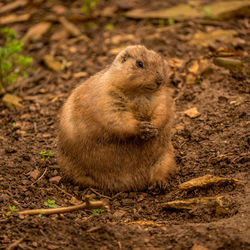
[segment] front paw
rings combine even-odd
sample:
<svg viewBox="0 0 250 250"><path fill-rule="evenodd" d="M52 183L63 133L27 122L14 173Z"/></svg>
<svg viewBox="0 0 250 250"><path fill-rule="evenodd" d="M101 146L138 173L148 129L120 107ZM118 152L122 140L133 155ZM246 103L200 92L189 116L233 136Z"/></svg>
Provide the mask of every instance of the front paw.
<svg viewBox="0 0 250 250"><path fill-rule="evenodd" d="M148 140L158 135L158 130L152 123L148 122L142 122L139 124L140 138L144 140Z"/></svg>

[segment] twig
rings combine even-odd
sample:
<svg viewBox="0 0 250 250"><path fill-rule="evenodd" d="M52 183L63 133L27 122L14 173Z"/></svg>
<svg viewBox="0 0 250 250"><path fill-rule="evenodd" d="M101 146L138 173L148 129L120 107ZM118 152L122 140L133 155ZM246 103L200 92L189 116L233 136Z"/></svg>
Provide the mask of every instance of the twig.
<svg viewBox="0 0 250 250"><path fill-rule="evenodd" d="M104 208L104 203L101 201L89 201L87 205L86 202L79 205L77 205L69 207L51 208L47 209L41 209L25 210L17 213L20 215L35 215L40 214L44 215L53 214L58 214L62 213L71 212L83 209L93 209Z"/></svg>
<svg viewBox="0 0 250 250"><path fill-rule="evenodd" d="M24 239L25 238L20 238L20 239L15 241L6 248L8 250L16 249L16 248Z"/></svg>
<svg viewBox="0 0 250 250"><path fill-rule="evenodd" d="M31 184L31 186L32 186L40 180L41 180L46 173L47 171L47 166L44 172L36 181Z"/></svg>
<svg viewBox="0 0 250 250"><path fill-rule="evenodd" d="M110 200L112 200L112 198L108 196L103 195L98 192L94 189L90 187L89 186L89 190L96 194L97 195L101 197L106 198Z"/></svg>
<svg viewBox="0 0 250 250"><path fill-rule="evenodd" d="M59 190L65 194L69 196L77 201L81 202L77 199L77 198L63 189L58 186L54 184L55 187Z"/></svg>
<svg viewBox="0 0 250 250"><path fill-rule="evenodd" d="M119 195L123 193L124 192L120 192L118 193L113 196L112 195L112 199L114 199L119 196Z"/></svg>

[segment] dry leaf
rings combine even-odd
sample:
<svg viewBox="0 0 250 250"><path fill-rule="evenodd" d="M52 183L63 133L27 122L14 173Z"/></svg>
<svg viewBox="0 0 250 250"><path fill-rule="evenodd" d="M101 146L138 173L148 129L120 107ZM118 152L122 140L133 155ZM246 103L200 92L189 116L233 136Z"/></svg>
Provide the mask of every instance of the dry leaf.
<svg viewBox="0 0 250 250"><path fill-rule="evenodd" d="M190 210L194 209L198 206L203 205L205 205L209 207L212 206L212 207L216 206L223 207L223 204L221 199L224 198L221 196L214 196L216 197L212 197L194 198L182 200L177 200L164 203L161 204L161 207L166 208L174 209L179 210Z"/></svg>
<svg viewBox="0 0 250 250"><path fill-rule="evenodd" d="M44 62L48 68L54 71L58 71L62 70L62 64L58 61L55 60L53 56L49 55L45 55L43 58Z"/></svg>
<svg viewBox="0 0 250 250"><path fill-rule="evenodd" d="M188 67L189 72L194 73L192 74L197 74L199 70L199 63L196 59L195 62L194 60L189 68Z"/></svg>
<svg viewBox="0 0 250 250"><path fill-rule="evenodd" d="M221 19L227 19L232 18L235 16L239 15L243 16L248 17L250 16L250 9L249 11L250 4L250 0L240 0L235 1L230 1L230 5L228 1L218 1L208 5L204 6L203 9L209 9L211 14L205 16L207 17L211 16L212 19L216 18Z"/></svg>
<svg viewBox="0 0 250 250"><path fill-rule="evenodd" d="M80 30L72 23L68 21L65 17L60 17L59 20L64 27L68 32L74 36L80 36L81 34Z"/></svg>
<svg viewBox="0 0 250 250"><path fill-rule="evenodd" d="M87 77L88 75L88 73L86 72L77 72L79 73L74 73L73 76L75 78Z"/></svg>
<svg viewBox="0 0 250 250"><path fill-rule="evenodd" d="M7 106L9 108L19 108L24 107L22 106L24 105L20 104L21 98L20 98L15 95L9 94L5 94L2 99L3 102L5 106Z"/></svg>
<svg viewBox="0 0 250 250"><path fill-rule="evenodd" d="M119 54L119 52L124 48L115 48L111 49L108 53L111 55L115 55Z"/></svg>
<svg viewBox="0 0 250 250"><path fill-rule="evenodd" d="M110 17L112 17L117 10L117 6L111 6L104 8L101 12L101 16Z"/></svg>
<svg viewBox="0 0 250 250"><path fill-rule="evenodd" d="M20 7L25 7L23 6L27 5L27 0L17 0L17 1L4 5L6 6L1 7L0 12L1 13L7 12L11 11Z"/></svg>
<svg viewBox="0 0 250 250"><path fill-rule="evenodd" d="M194 84L196 81L197 77L192 74L187 74L186 79L186 84Z"/></svg>
<svg viewBox="0 0 250 250"><path fill-rule="evenodd" d="M114 36L110 39L107 40L108 44L110 42L115 45L117 45L125 41L134 41L136 39L134 35L132 34L129 34L125 35L118 35Z"/></svg>
<svg viewBox="0 0 250 250"><path fill-rule="evenodd" d="M199 188L204 187L208 185L212 185L226 183L234 183L239 182L239 180L231 178L224 178L211 175L204 175L206 176L199 177L183 183L179 185L179 188L183 190L191 189L195 188Z"/></svg>
<svg viewBox="0 0 250 250"><path fill-rule="evenodd" d="M26 43L29 39L36 40L40 39L44 33L45 34L48 31L51 25L51 23L47 22L41 22L31 27L26 33L22 39L23 43Z"/></svg>
<svg viewBox="0 0 250 250"><path fill-rule="evenodd" d="M215 57L213 61L215 65L225 68L232 72L238 72L242 71L244 66L242 61L236 59L228 58L217 57L216 59Z"/></svg>
<svg viewBox="0 0 250 250"><path fill-rule="evenodd" d="M209 249L201 245L199 245L195 243L191 249L192 250L209 250Z"/></svg>
<svg viewBox="0 0 250 250"><path fill-rule="evenodd" d="M63 29L61 29L52 34L51 38L49 38L53 41L59 41L67 38L69 34L67 30Z"/></svg>
<svg viewBox="0 0 250 250"><path fill-rule="evenodd" d="M170 66L170 67L174 68L178 67L176 68L182 68L184 65L185 61L183 59L175 58L167 57L167 60Z"/></svg>
<svg viewBox="0 0 250 250"><path fill-rule="evenodd" d="M238 56L242 57L243 55L243 54L240 50L236 50L228 48L220 48L216 50L213 54L213 56L220 57L225 57Z"/></svg>
<svg viewBox="0 0 250 250"><path fill-rule="evenodd" d="M234 36L238 33L234 30L225 30L219 29L209 33L205 33L200 31L197 32L189 42L189 44L194 45L198 47L206 47L210 45L212 45L217 41L223 41L229 43L233 41L234 40Z"/></svg>
<svg viewBox="0 0 250 250"><path fill-rule="evenodd" d="M125 13L125 16L132 18L163 18L165 19L170 18L178 20L182 20L186 19L202 17L204 14L200 11L194 8L187 4L181 4L170 8L161 10L150 11L146 11L143 9L136 9L129 11Z"/></svg>
<svg viewBox="0 0 250 250"><path fill-rule="evenodd" d="M59 15L63 15L67 12L67 8L62 5L54 5L51 9L53 12Z"/></svg>
<svg viewBox="0 0 250 250"><path fill-rule="evenodd" d="M30 14L17 15L15 14L10 14L10 15L3 17L0 18L0 24L8 24L18 22L22 22L26 21L30 18Z"/></svg>
<svg viewBox="0 0 250 250"><path fill-rule="evenodd" d="M195 118L199 116L200 116L200 114L196 107L194 107L192 108L185 111L184 110L184 114L185 114L191 118Z"/></svg>

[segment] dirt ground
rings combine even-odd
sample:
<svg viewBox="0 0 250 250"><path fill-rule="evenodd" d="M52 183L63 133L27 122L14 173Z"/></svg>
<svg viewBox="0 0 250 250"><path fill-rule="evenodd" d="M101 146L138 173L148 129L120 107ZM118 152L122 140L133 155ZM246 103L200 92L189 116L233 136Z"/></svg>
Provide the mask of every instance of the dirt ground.
<svg viewBox="0 0 250 250"><path fill-rule="evenodd" d="M8 110L1 101L0 104L0 249L168 249L250 249L250 222L249 217L250 195L249 170L249 75L244 71L230 71L213 64L213 60L220 51L226 51L249 67L250 27L249 18L241 16L219 21L198 19L183 20L167 25L156 19L132 19L124 17L123 13L128 10L145 7L150 10L170 7L183 1L100 1L91 18L84 18L80 11L82 1L40 0L32 0L22 7L2 14L1 16L30 14L28 20L0 26L13 28L22 39L31 27L42 22L48 22L51 26L40 38L25 43L24 54L34 57L33 71L28 78L15 85L13 93L21 98L22 108ZM63 179L57 161L57 125L59 110L73 88L111 62L120 48L131 44L142 44L160 53L171 63L172 67L169 83L176 106L176 115L172 141L174 145L178 170L163 190L151 189L144 192L124 192L116 194L103 194L101 190L83 189ZM83 200L86 195L91 195L97 200L104 200L108 207L99 216L90 211L79 211L57 215L27 216L19 216L15 211L6 220L6 214L10 206L15 206L18 211L37 208L46 208L44 202L52 199L59 208L76 204L77 200ZM223 210L219 211L214 207L198 206L190 210L169 210L162 207L163 202L199 197L217 196L223 196ZM211 185L205 188L183 191L178 188L178 184L207 174L238 179L238 184ZM188 43L199 30L208 34L218 29L235 30L234 39L227 40L217 39L211 44L200 47ZM43 61L44 55L51 55L64 66L64 70L52 71ZM81 34L72 34L58 21L62 15L79 30ZM182 112L194 107L198 109L199 115L192 119ZM46 150L55 153L48 160L42 161L39 152ZM196 62L207 65L203 70L197 70ZM0 8L12 2L1 0ZM206 3L212 1L200 1Z"/></svg>

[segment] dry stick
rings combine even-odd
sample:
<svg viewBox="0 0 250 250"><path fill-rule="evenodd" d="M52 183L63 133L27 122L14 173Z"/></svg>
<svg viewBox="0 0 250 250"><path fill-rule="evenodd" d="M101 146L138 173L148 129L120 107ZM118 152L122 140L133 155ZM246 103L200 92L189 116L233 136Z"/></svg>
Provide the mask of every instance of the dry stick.
<svg viewBox="0 0 250 250"><path fill-rule="evenodd" d="M17 213L20 215L35 215L40 214L44 215L53 214L58 214L62 213L71 212L83 209L93 209L104 208L104 203L101 201L97 201L93 202L89 201L88 202L87 204L86 202L82 204L69 207L65 207L46 209L41 209L25 210Z"/></svg>
<svg viewBox="0 0 250 250"><path fill-rule="evenodd" d="M89 190L96 194L97 195L101 197L106 198L110 200L112 200L112 198L108 196L103 195L98 192L94 189L90 187L89 186Z"/></svg>
<svg viewBox="0 0 250 250"><path fill-rule="evenodd" d="M75 196L69 193L55 184L54 185L55 187L62 192L67 195L76 200L80 202Z"/></svg>
<svg viewBox="0 0 250 250"><path fill-rule="evenodd" d="M15 241L6 248L8 250L16 249L16 248L24 239L25 238L20 238L20 239Z"/></svg>
<svg viewBox="0 0 250 250"><path fill-rule="evenodd" d="M36 181L31 184L31 186L32 186L40 180L41 180L46 173L47 171L47 166L44 172Z"/></svg>

